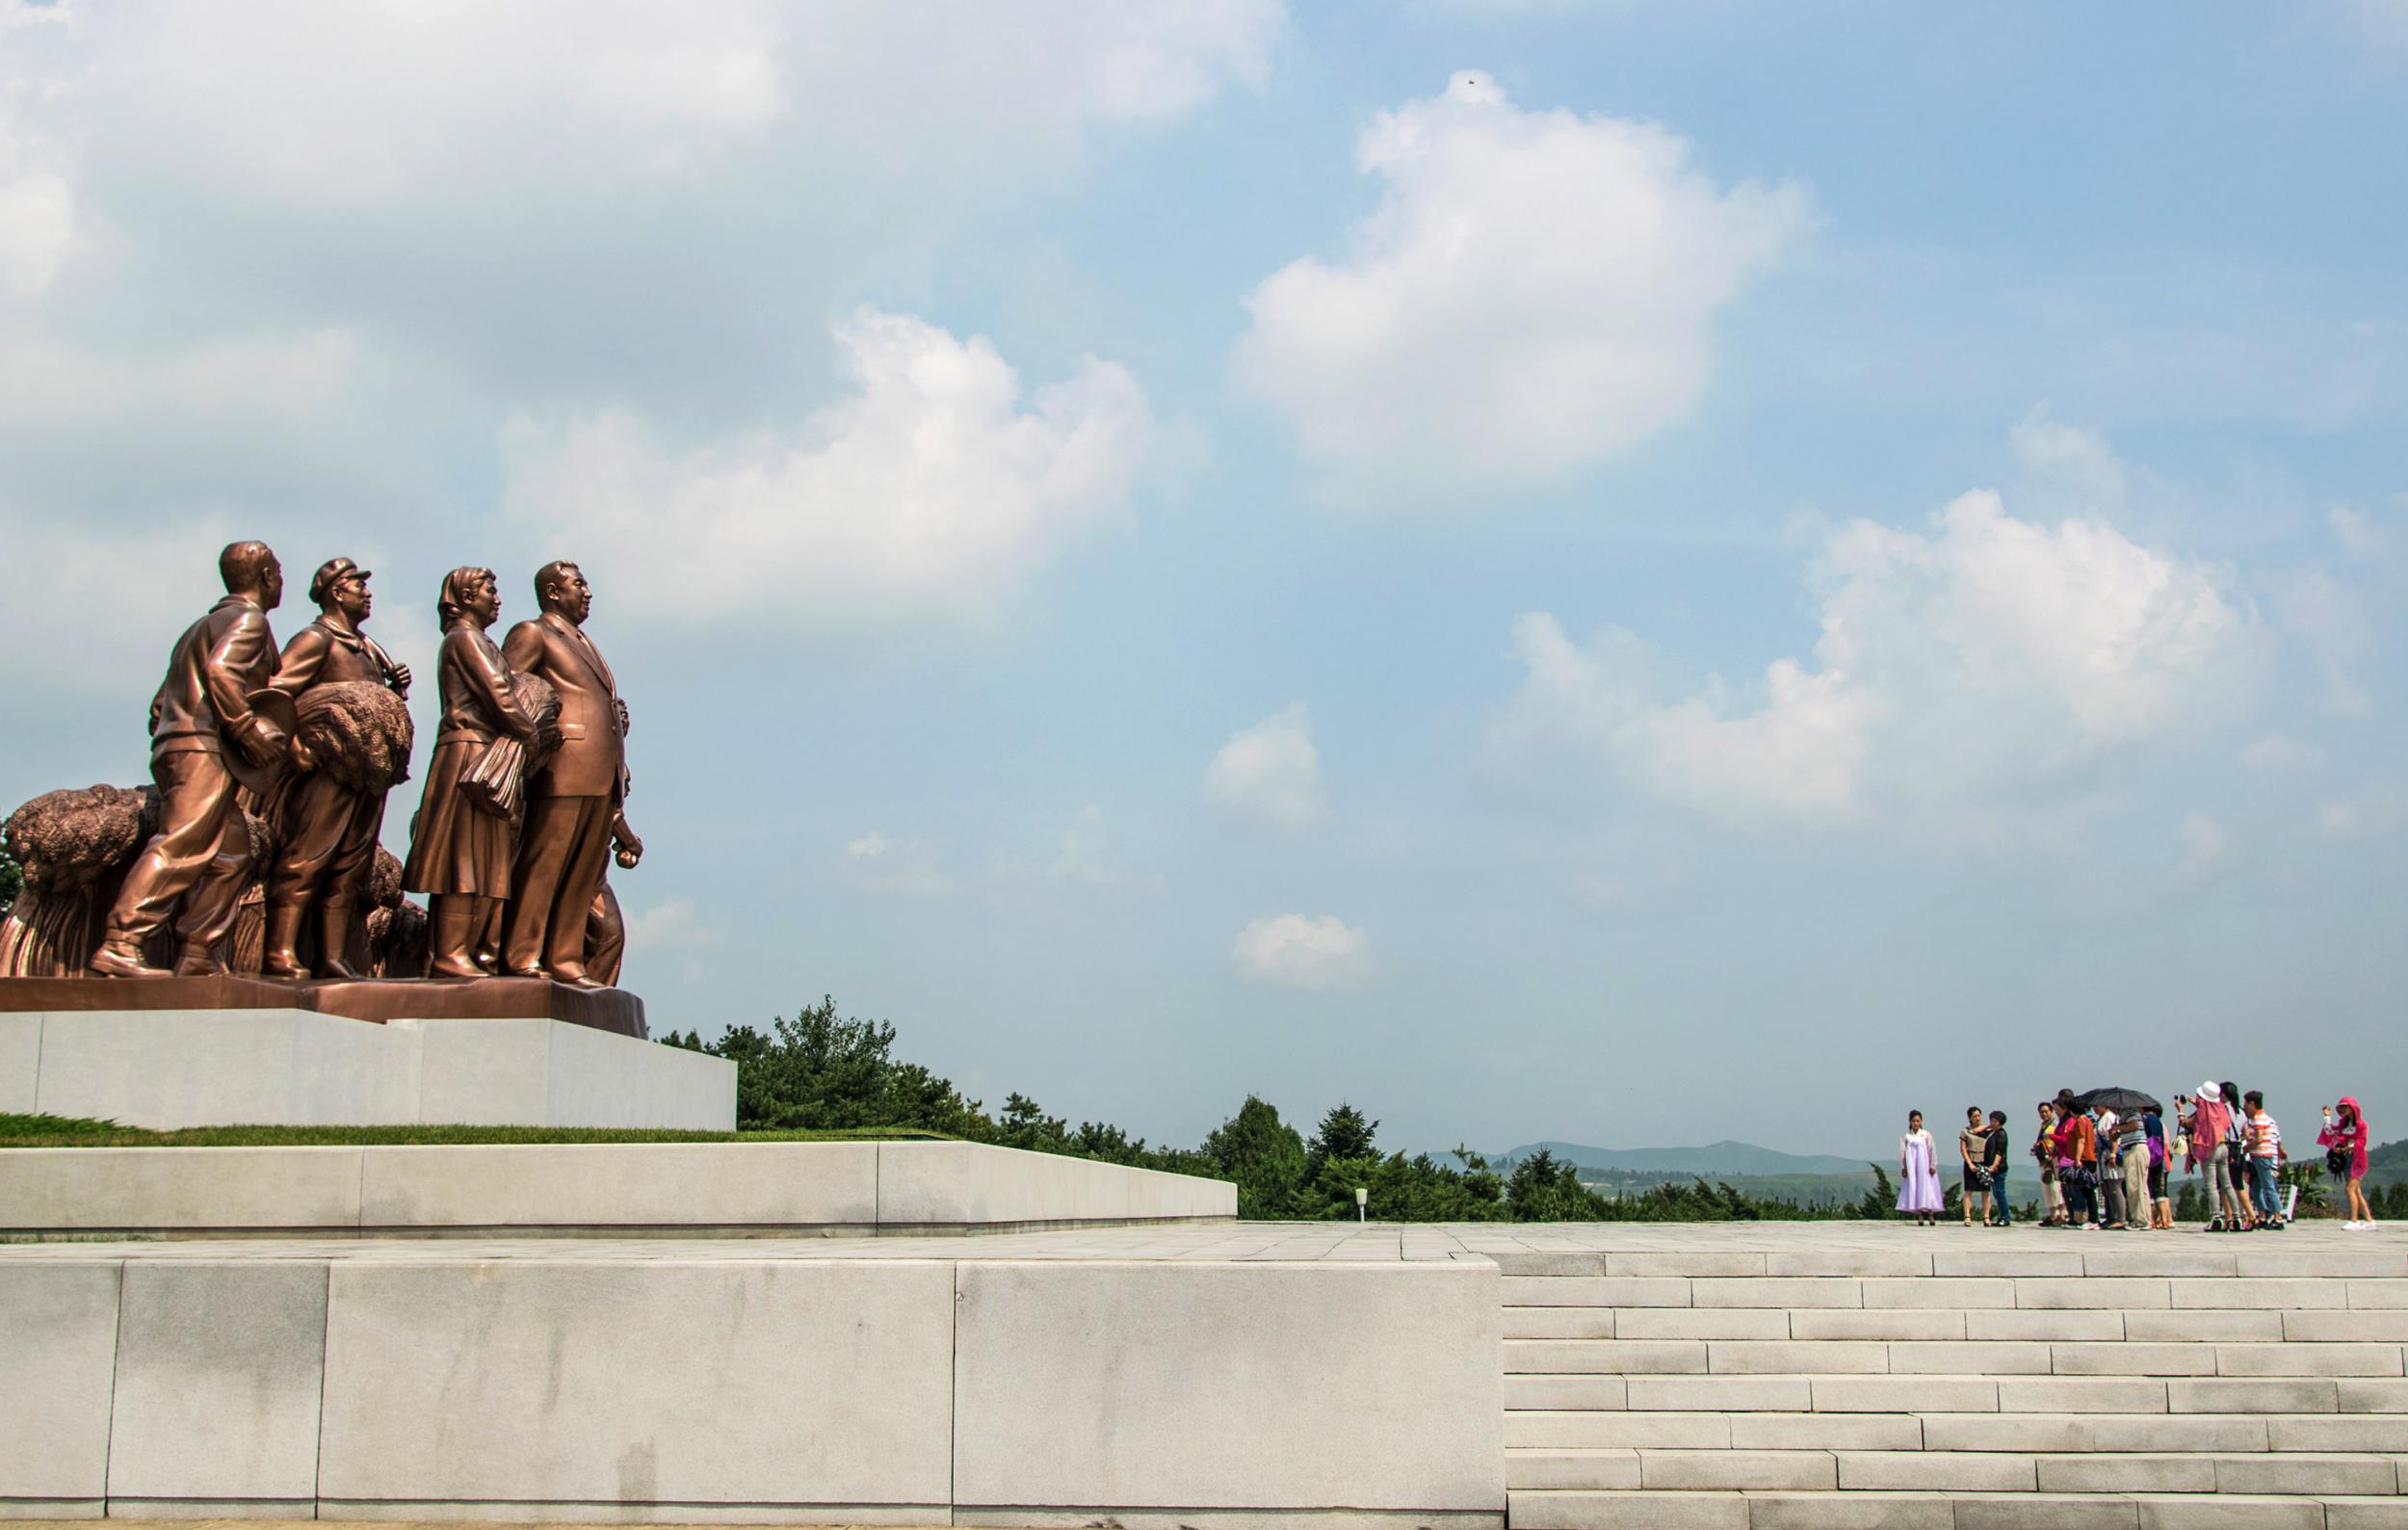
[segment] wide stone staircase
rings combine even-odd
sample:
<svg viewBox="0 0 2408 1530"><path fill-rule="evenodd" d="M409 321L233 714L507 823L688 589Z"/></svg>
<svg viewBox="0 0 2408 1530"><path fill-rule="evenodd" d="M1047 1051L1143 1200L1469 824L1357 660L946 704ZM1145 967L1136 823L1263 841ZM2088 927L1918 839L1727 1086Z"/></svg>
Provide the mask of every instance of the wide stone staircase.
<svg viewBox="0 0 2408 1530"><path fill-rule="evenodd" d="M1518 1530L1765 1530L1874 1526L1924 1530L2247 1527L2251 1530L2408 1528L2408 1240L2313 1227L2246 1235L1865 1227L1845 1241L1828 1227L1789 1225L1731 1246L1486 1249L1502 1267L1508 1522Z"/></svg>

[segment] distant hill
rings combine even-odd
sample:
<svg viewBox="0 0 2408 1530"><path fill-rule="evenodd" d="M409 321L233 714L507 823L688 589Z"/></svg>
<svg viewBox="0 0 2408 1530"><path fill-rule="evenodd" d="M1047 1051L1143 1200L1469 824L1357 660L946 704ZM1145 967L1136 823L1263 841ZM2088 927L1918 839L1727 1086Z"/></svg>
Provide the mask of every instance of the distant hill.
<svg viewBox="0 0 2408 1530"><path fill-rule="evenodd" d="M1697 1174L1707 1176L1776 1176L1867 1174L1867 1160L1826 1155L1793 1154L1727 1139L1701 1147L1612 1149L1558 1141L1532 1142L1488 1158L1501 1171L1543 1148L1583 1168L1638 1174Z"/></svg>
<svg viewBox="0 0 2408 1530"><path fill-rule="evenodd" d="M2367 1182L2371 1187L2382 1187L2408 1179L2408 1139L2378 1146L2369 1150ZM2321 1161L2321 1149L2316 1149L2317 1161ZM2313 1145L2313 1135L2307 1140Z"/></svg>

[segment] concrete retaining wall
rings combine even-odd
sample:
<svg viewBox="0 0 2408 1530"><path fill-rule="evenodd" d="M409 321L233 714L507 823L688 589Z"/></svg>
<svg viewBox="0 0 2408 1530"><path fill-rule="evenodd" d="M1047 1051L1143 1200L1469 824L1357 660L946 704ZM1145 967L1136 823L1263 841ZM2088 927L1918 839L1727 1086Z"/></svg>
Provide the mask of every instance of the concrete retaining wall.
<svg viewBox="0 0 2408 1530"><path fill-rule="evenodd" d="M320 1517L324 1518L1037 1524L1502 1523L1504 1506L1498 1276L1485 1262L1353 1264L875 1259L74 1258L0 1263L0 1517Z"/></svg>
<svg viewBox="0 0 2408 1530"><path fill-rule="evenodd" d="M537 1229L549 1232L868 1232L1235 1218L1236 1187L1226 1182L981 1145L939 1142L733 1143L278 1148L0 1148L0 1230L178 1235L241 1232L320 1236Z"/></svg>
<svg viewBox="0 0 2408 1530"><path fill-rule="evenodd" d="M201 1125L449 1123L731 1130L735 1121L735 1066L725 1060L547 1018L400 1019L381 1024L301 1009L0 1013L0 1110L103 1119L157 1130Z"/></svg>

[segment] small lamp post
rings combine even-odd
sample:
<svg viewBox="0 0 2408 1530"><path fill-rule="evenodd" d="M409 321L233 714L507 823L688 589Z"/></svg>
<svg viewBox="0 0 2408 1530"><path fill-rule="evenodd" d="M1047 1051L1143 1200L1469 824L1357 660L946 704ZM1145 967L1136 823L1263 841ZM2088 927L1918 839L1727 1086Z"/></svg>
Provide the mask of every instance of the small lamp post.
<svg viewBox="0 0 2408 1530"><path fill-rule="evenodd" d="M1368 1199L1368 1188L1359 1187L1354 1190L1354 1198L1358 1212L1358 1224L1364 1224L1367 1220L1366 1210Z"/></svg>

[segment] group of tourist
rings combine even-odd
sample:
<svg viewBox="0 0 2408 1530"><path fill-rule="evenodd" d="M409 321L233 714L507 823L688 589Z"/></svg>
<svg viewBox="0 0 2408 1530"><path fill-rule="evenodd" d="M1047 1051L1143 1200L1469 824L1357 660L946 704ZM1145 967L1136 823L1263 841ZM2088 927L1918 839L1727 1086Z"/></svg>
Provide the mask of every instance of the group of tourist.
<svg viewBox="0 0 2408 1530"><path fill-rule="evenodd" d="M2193 1095L2177 1095L2171 1121L2156 1100L2105 1090L2079 1098L2069 1089L2037 1105L2038 1132L2027 1150L2037 1166L2042 1226L2100 1229L2170 1229L2176 1225L2168 1182L2179 1160L2185 1173L2204 1174L2212 1231L2281 1230L2290 1218L2280 1173L2290 1154L2262 1092L2209 1080ZM2011 1144L2007 1113L1969 1106L1958 1139L1964 1225L2009 1226ZM2346 1228L2365 1231L2377 1226L2363 1188L2371 1139L2364 1113L2354 1096L2324 1108L2318 1140L2331 1176L2346 1186ZM1941 1149L1916 1110L1899 1144L1900 1186L1897 1208L1923 1226L1934 1226L1945 1212Z"/></svg>

